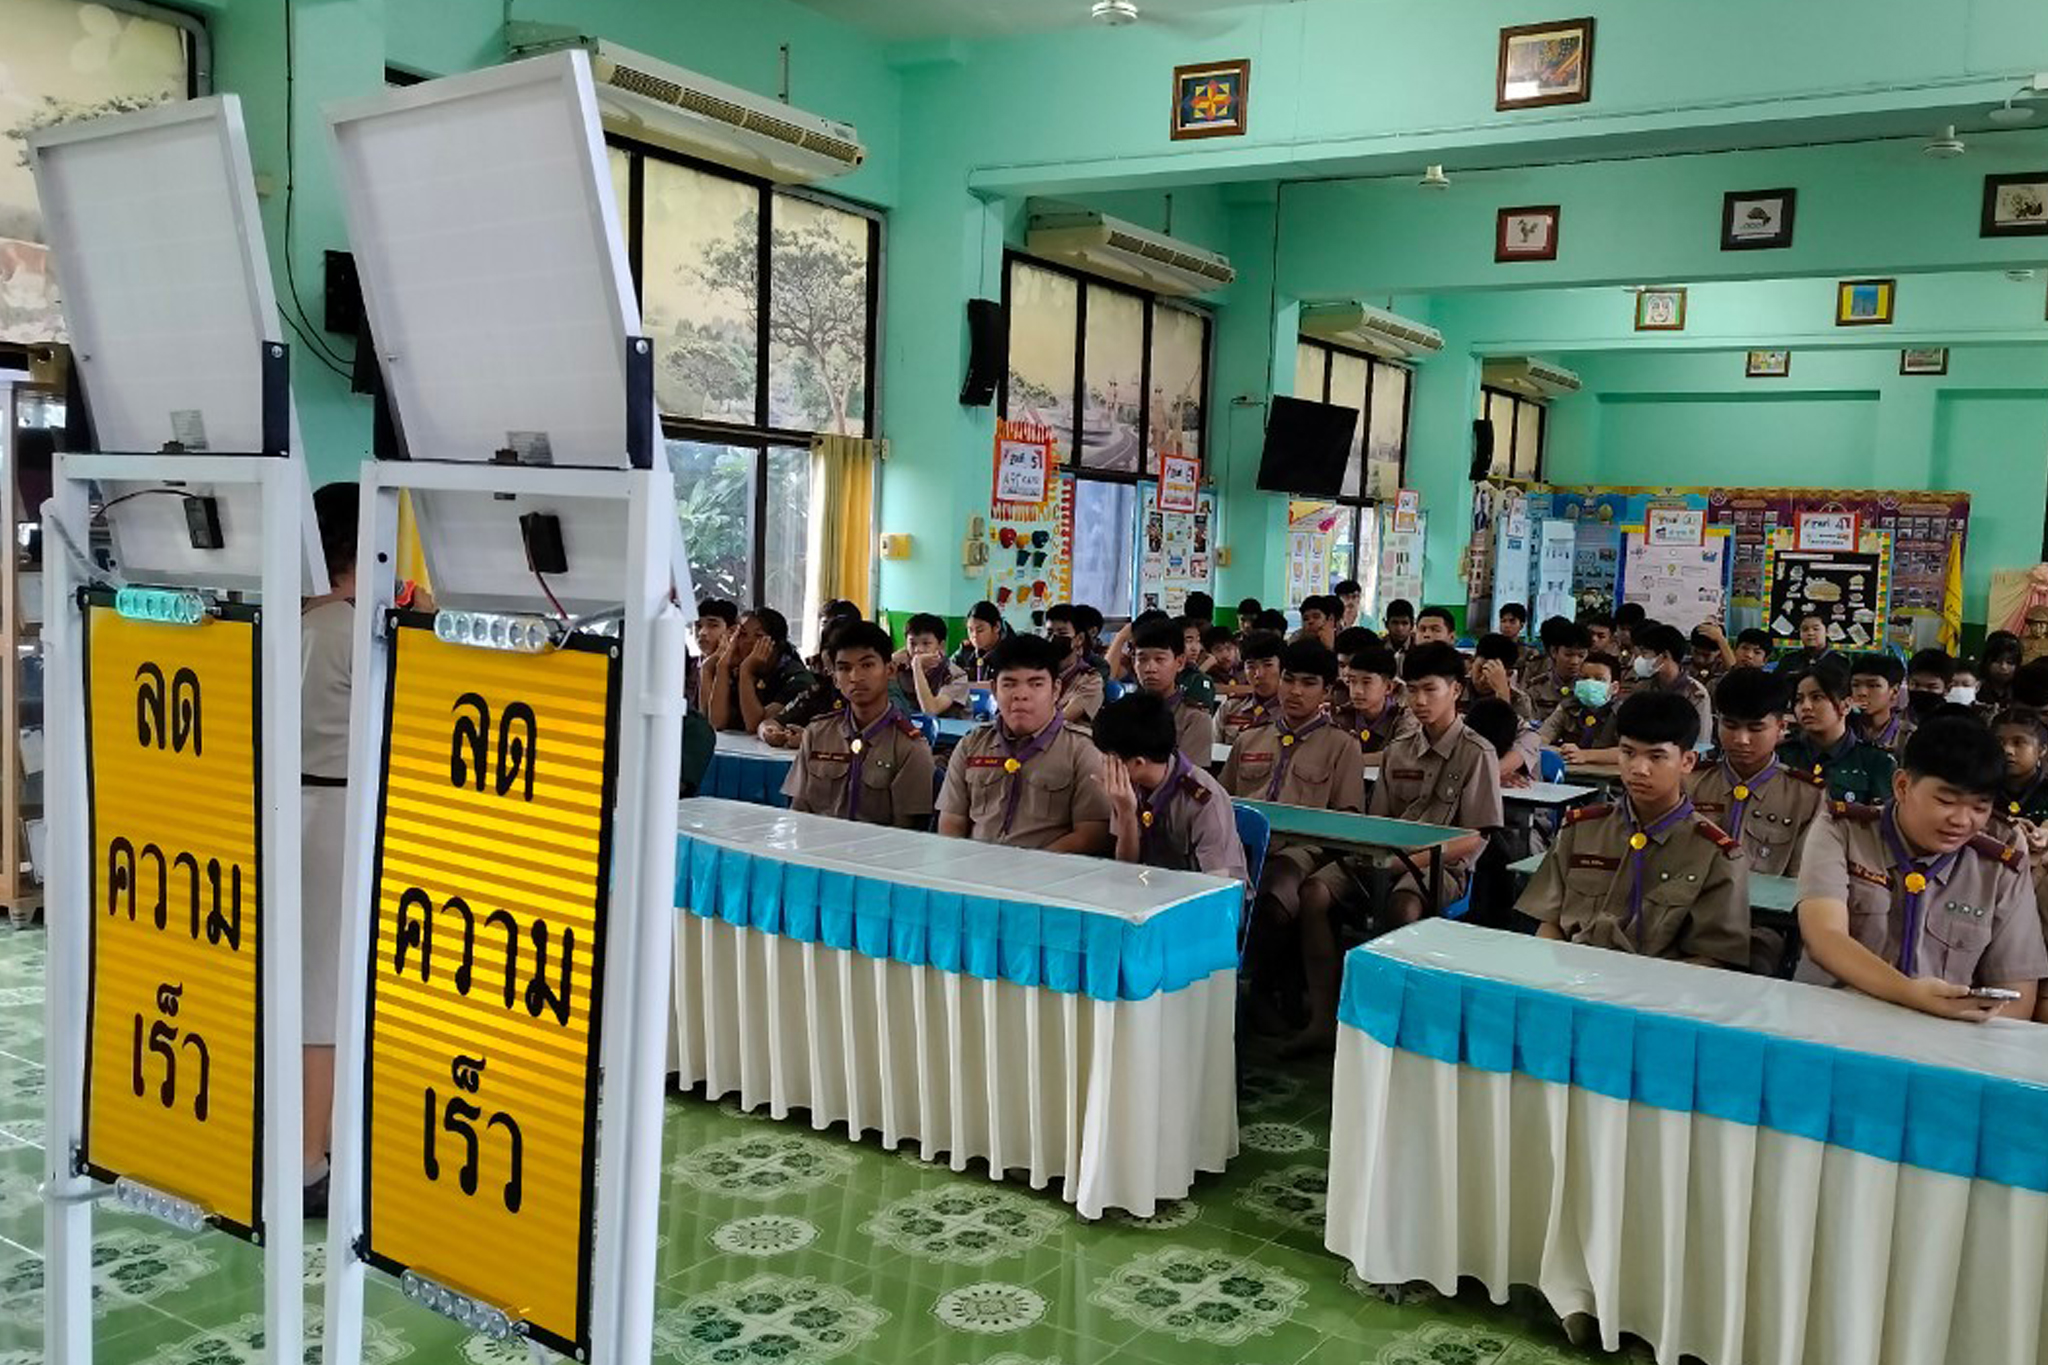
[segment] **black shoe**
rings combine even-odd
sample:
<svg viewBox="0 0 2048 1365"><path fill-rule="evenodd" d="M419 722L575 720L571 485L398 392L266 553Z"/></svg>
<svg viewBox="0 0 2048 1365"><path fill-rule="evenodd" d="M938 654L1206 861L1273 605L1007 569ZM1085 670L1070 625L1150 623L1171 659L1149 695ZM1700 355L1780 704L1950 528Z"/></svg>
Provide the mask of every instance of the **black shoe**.
<svg viewBox="0 0 2048 1365"><path fill-rule="evenodd" d="M303 1217L307 1220L324 1220L328 1215L329 1193L329 1175L323 1174L319 1179L303 1187Z"/></svg>

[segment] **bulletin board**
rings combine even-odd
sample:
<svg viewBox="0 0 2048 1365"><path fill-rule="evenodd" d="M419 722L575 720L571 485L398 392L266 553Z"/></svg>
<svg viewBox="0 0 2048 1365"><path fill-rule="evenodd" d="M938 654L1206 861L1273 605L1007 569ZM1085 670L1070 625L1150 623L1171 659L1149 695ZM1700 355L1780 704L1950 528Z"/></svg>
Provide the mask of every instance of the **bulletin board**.
<svg viewBox="0 0 2048 1365"><path fill-rule="evenodd" d="M1160 609L1179 615L1189 593L1199 591L1213 594L1213 561L1216 529L1216 504L1213 490L1198 491L1192 512L1163 511L1151 500L1140 499L1137 507L1140 520L1138 596L1140 610Z"/></svg>
<svg viewBox="0 0 2048 1365"><path fill-rule="evenodd" d="M1384 622L1386 604L1397 599L1418 605L1423 595L1424 554L1428 513L1419 511L1414 514L1414 525L1408 529L1397 529L1391 517L1382 532L1376 591L1369 592L1367 599L1375 603L1375 617Z"/></svg>
<svg viewBox="0 0 2048 1365"><path fill-rule="evenodd" d="M1766 550L1766 571L1769 595L1765 626L1775 646L1797 644L1799 616L1811 607L1827 618L1829 643L1848 651L1883 648L1890 613L1889 536L1867 533L1858 552L1805 552L1792 549L1793 531L1780 529Z"/></svg>
<svg viewBox="0 0 2048 1365"><path fill-rule="evenodd" d="M1641 604L1649 618L1688 633L1708 619L1725 623L1729 597L1731 562L1729 553L1732 538L1727 528L1709 528L1700 544L1652 544L1645 527L1628 527L1624 532L1619 585L1620 601Z"/></svg>
<svg viewBox="0 0 2048 1365"><path fill-rule="evenodd" d="M1531 617L1538 623L1559 616L1570 618L1577 614L1573 594L1573 577L1577 550L1576 529L1570 522L1547 518L1536 524L1536 568Z"/></svg>
<svg viewBox="0 0 2048 1365"><path fill-rule="evenodd" d="M1069 474L1055 475L1046 500L1038 504L994 503L988 525L988 598L1015 624L1055 603L1070 600L1072 575L1073 481Z"/></svg>
<svg viewBox="0 0 2048 1365"><path fill-rule="evenodd" d="M1337 576L1333 569L1333 556L1352 515L1352 507L1318 501L1292 500L1288 503L1286 603L1297 604L1310 595L1328 595Z"/></svg>

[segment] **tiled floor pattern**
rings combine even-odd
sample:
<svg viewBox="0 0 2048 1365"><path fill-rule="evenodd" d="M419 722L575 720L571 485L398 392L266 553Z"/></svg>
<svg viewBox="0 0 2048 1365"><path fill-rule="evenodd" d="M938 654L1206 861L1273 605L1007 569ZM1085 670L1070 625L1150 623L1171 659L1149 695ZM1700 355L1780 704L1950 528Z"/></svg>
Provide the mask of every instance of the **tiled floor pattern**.
<svg viewBox="0 0 2048 1365"><path fill-rule="evenodd" d="M1254 1070L1244 1089L1244 1153L1224 1176L1203 1178L1191 1197L1144 1221L1118 1216L1085 1225L1051 1194L933 1167L913 1157L692 1099L671 1100L656 1328L656 1359L688 1365L819 1365L836 1361L923 1365L1199 1365L1559 1365L1584 1360L1555 1328L1466 1300L1394 1307L1361 1293L1342 1262L1322 1250L1328 1091L1326 1067ZM257 1251L215 1232L192 1237L138 1218L108 1213L96 1218L98 1360L121 1365L235 1365L259 1359L262 1323ZM41 932L0 930L0 1365L41 1362L41 1213L36 1194L42 1145ZM415 1306L373 1275L365 1361L526 1365L526 1346L493 1344ZM325 1248L308 1249L307 1291L316 1324Z"/></svg>

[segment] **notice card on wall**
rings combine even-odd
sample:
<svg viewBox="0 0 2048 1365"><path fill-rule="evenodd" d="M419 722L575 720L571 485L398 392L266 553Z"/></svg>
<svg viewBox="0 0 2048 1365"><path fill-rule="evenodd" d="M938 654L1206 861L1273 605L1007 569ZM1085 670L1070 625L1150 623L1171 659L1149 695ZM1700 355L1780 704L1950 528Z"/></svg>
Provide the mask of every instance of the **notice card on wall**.
<svg viewBox="0 0 2048 1365"><path fill-rule="evenodd" d="M1200 461L1196 457L1180 455L1161 455L1156 507L1162 512L1192 514L1198 510L1198 491L1200 479Z"/></svg>
<svg viewBox="0 0 2048 1365"><path fill-rule="evenodd" d="M1713 535L1700 545L1650 545L1643 529L1629 529L1626 534L1621 601L1640 603L1652 619L1688 632L1707 620L1726 621L1729 537L1724 533Z"/></svg>

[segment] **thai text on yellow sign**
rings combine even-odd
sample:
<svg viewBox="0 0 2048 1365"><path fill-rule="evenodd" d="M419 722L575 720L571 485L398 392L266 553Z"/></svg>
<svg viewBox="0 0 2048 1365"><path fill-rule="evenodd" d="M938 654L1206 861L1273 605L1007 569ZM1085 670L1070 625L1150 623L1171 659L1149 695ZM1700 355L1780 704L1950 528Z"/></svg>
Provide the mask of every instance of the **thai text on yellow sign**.
<svg viewBox="0 0 2048 1365"><path fill-rule="evenodd" d="M366 1236L369 1260L392 1272L410 1269L504 1311L534 1339L564 1352L588 1348L588 1292L598 1033L615 757L616 646L600 639L541 654L507 653L445 643L409 618L393 630L367 1021Z"/></svg>
<svg viewBox="0 0 2048 1365"><path fill-rule="evenodd" d="M251 614L186 626L131 621L97 601L85 608L86 737L90 787L91 999L87 1046L84 1165L102 1178L126 1177L197 1203L222 1226L246 1235L260 1229L261 985L259 628Z"/></svg>

